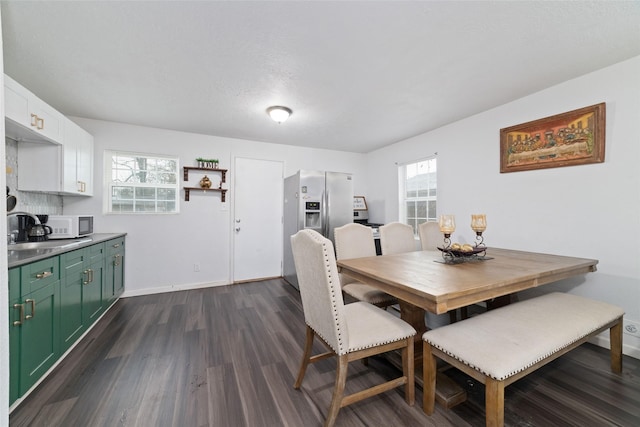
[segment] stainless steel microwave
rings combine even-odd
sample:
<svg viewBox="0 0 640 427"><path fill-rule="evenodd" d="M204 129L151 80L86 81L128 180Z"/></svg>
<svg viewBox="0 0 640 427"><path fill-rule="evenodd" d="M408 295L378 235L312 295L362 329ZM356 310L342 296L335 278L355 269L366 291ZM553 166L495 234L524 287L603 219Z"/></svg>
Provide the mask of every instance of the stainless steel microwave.
<svg viewBox="0 0 640 427"><path fill-rule="evenodd" d="M93 234L93 229L94 219L92 215L50 215L46 224L51 228L51 234L48 235L49 239L66 239L77 238Z"/></svg>

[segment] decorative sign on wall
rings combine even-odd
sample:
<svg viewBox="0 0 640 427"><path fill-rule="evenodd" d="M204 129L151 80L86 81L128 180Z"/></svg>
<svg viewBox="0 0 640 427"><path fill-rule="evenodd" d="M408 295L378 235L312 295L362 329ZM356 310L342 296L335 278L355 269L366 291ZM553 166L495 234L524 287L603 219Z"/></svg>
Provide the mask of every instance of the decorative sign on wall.
<svg viewBox="0 0 640 427"><path fill-rule="evenodd" d="M604 162L605 148L605 102L595 105L506 128L500 129L500 173Z"/></svg>
<svg viewBox="0 0 640 427"><path fill-rule="evenodd" d="M354 196L354 210L368 210L367 206L366 201L364 196Z"/></svg>

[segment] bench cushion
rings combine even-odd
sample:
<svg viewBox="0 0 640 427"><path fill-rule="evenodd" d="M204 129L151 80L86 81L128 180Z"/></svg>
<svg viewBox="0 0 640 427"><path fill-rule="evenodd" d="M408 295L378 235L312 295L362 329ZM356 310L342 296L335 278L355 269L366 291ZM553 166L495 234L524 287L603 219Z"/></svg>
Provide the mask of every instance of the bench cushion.
<svg viewBox="0 0 640 427"><path fill-rule="evenodd" d="M589 335L624 315L623 309L610 304L570 294L560 293L553 293L519 302L449 325L428 331L423 335L423 339L434 347L474 369L498 381L502 381L532 366L538 362Z"/></svg>

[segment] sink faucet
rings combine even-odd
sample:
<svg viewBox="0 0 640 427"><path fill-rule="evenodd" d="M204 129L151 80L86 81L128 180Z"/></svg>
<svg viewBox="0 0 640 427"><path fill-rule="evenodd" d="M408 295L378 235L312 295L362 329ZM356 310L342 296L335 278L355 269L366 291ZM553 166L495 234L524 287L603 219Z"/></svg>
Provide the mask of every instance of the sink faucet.
<svg viewBox="0 0 640 427"><path fill-rule="evenodd" d="M7 212L7 227L8 231L11 228L9 224L9 218L19 215L24 215L28 216L33 219L35 224L40 224L40 221L36 215L27 212L21 211L16 211L12 212ZM7 244L15 244L20 230L15 229L10 231L7 235Z"/></svg>

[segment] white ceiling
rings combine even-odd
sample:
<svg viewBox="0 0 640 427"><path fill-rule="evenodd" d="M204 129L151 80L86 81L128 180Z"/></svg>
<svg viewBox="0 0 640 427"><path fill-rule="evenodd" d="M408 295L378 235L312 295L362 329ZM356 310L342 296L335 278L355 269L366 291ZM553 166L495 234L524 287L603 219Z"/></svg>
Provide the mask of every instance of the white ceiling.
<svg viewBox="0 0 640 427"><path fill-rule="evenodd" d="M206 134L302 146L365 152L405 139L640 54L640 1L555 2L493 1L350 2L304 1L272 2L208 1L136 2L127 1L41 2L1 1L5 72L67 115ZM270 120L264 110L271 105L285 105L294 110L290 120L280 126Z"/></svg>

